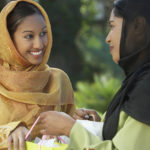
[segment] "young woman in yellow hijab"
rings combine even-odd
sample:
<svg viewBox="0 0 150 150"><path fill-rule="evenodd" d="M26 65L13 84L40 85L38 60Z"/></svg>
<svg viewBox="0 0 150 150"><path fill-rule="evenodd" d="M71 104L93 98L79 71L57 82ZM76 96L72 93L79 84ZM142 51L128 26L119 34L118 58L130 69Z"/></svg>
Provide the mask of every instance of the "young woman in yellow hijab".
<svg viewBox="0 0 150 150"><path fill-rule="evenodd" d="M41 112L51 110L62 111L72 115L74 108L74 103L73 90L69 79L67 75L62 71L58 69L54 68L50 68L46 63L47 63L52 45L52 40L51 29L48 17L46 13L41 6L37 3L31 0L16 0L9 3L4 7L0 14L0 149L7 149L7 140L9 148L13 142L16 150L19 145L24 145L24 138L28 131L28 130L32 125ZM37 136L41 136L40 132L40 123L35 128L32 133L32 138Z"/></svg>

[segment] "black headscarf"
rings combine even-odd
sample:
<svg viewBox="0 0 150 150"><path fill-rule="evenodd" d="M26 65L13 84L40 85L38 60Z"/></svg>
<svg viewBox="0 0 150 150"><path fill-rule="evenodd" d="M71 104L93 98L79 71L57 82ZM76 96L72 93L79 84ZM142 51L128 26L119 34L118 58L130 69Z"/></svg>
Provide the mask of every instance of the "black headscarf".
<svg viewBox="0 0 150 150"><path fill-rule="evenodd" d="M116 0L114 3L114 8L113 10L115 15L123 18L122 32L120 44L120 58L119 63L120 67L125 71L126 77L122 84L122 86L113 99L107 111L104 123L103 136L104 140L111 140L115 135L117 131L118 127L119 117L121 109L122 110L135 119L146 124L150 125L150 14L150 0ZM144 22L139 26L138 21L140 20ZM139 28L137 34L135 29L138 25ZM134 35L140 35L135 37Z"/></svg>

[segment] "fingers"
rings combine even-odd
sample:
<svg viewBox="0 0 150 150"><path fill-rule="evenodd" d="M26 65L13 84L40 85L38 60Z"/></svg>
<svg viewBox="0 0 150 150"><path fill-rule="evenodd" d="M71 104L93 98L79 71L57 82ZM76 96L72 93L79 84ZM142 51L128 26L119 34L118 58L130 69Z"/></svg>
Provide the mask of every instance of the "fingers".
<svg viewBox="0 0 150 150"><path fill-rule="evenodd" d="M75 113L80 116L82 116L86 115L86 109L82 108L75 110Z"/></svg>
<svg viewBox="0 0 150 150"><path fill-rule="evenodd" d="M88 110L89 120L94 121L100 121L101 119L98 113L94 110Z"/></svg>
<svg viewBox="0 0 150 150"><path fill-rule="evenodd" d="M54 136L61 135L67 135L69 134L72 127L75 122L75 121L72 117L67 114L62 112L53 111L49 111L47 112L41 113L40 117L40 121L42 130L40 131L42 135L47 134L49 134Z"/></svg>
<svg viewBox="0 0 150 150"><path fill-rule="evenodd" d="M7 141L8 149L9 150L13 149L12 148L12 143L13 139L12 141L12 136L9 136Z"/></svg>
<svg viewBox="0 0 150 150"><path fill-rule="evenodd" d="M98 114L95 110L89 109L79 108L81 109L77 109L74 114L73 117L75 119L84 120L99 121L101 120L100 116Z"/></svg>
<svg viewBox="0 0 150 150"><path fill-rule="evenodd" d="M17 149L24 150L25 150L25 135L26 135L28 131L25 127L21 126L17 128L15 128L17 129L13 131L8 138L7 142L8 144L8 150L12 150L12 145L14 148L14 150L19 150Z"/></svg>
<svg viewBox="0 0 150 150"><path fill-rule="evenodd" d="M84 120L89 120L89 111L87 109L81 108L76 110L75 111L75 112L73 116L75 119Z"/></svg>
<svg viewBox="0 0 150 150"><path fill-rule="evenodd" d="M13 144L14 150L18 150L19 146L20 148L20 150L25 150L25 144L24 139L22 136L19 140L14 134L13 136L9 136L8 139L7 144L8 142L8 150L12 150L12 142Z"/></svg>
<svg viewBox="0 0 150 150"><path fill-rule="evenodd" d="M12 150L12 142L13 144L14 150L18 150L18 145L19 147L18 142L18 138L14 135L10 135L8 138L7 142L8 146L8 150Z"/></svg>
<svg viewBox="0 0 150 150"><path fill-rule="evenodd" d="M41 129L43 130L40 130L40 132L42 135L46 135L47 133L45 129Z"/></svg>
<svg viewBox="0 0 150 150"><path fill-rule="evenodd" d="M85 116L80 116L75 113L74 112L73 118L77 120L77 119L80 120L84 120L85 118Z"/></svg>
<svg viewBox="0 0 150 150"><path fill-rule="evenodd" d="M52 115L50 114L56 111L48 111L46 112L42 112L40 115L40 120L44 119L45 118L50 115Z"/></svg>
<svg viewBox="0 0 150 150"><path fill-rule="evenodd" d="M25 150L25 143L24 136L23 135L19 137L19 144L20 150Z"/></svg>
<svg viewBox="0 0 150 150"><path fill-rule="evenodd" d="M19 146L19 142L17 137L13 136L13 140L14 150L18 150Z"/></svg>
<svg viewBox="0 0 150 150"><path fill-rule="evenodd" d="M73 116L74 119L85 120L85 115L87 114L85 110L86 109L81 108L83 109L79 109L75 110L75 112Z"/></svg>
<svg viewBox="0 0 150 150"><path fill-rule="evenodd" d="M22 136L18 137L15 135L11 135L13 136L9 136L8 141L8 150L12 150L12 142L13 144L14 150L18 150L20 146L20 150L25 150L25 144L24 137Z"/></svg>

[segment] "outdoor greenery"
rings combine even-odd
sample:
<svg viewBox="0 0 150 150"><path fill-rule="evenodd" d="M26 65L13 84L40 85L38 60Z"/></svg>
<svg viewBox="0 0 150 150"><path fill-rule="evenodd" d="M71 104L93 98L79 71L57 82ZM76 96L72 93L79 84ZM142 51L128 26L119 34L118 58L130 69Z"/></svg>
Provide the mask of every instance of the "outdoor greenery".
<svg viewBox="0 0 150 150"><path fill-rule="evenodd" d="M98 110L101 114L105 112L108 105L111 101L113 97L117 91L120 86L120 80L116 79L118 78L113 78L106 75L100 76L95 75L94 78L94 82L92 83L82 82L78 82L77 85L77 90L75 93L76 104L77 108L87 108L94 109Z"/></svg>

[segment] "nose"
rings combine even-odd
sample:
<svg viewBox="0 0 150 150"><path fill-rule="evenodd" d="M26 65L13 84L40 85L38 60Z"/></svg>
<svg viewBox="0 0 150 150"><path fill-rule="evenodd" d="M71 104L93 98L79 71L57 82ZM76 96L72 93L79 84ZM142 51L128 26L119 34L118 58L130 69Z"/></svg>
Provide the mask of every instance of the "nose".
<svg viewBox="0 0 150 150"><path fill-rule="evenodd" d="M43 41L41 37L38 37L34 39L34 41L33 48L36 49L43 49L44 45Z"/></svg>
<svg viewBox="0 0 150 150"><path fill-rule="evenodd" d="M106 38L105 42L108 44L110 44L111 41L110 36L110 32L109 32Z"/></svg>

